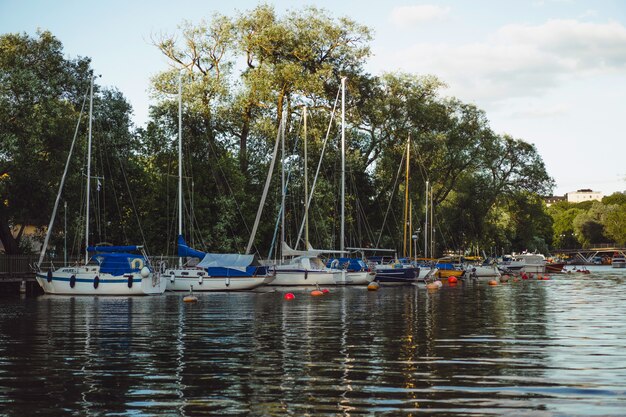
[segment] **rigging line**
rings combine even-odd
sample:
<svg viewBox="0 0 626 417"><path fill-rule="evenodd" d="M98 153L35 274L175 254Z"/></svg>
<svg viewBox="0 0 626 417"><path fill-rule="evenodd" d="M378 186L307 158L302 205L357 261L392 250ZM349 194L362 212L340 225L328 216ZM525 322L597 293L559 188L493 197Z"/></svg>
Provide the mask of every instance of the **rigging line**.
<svg viewBox="0 0 626 417"><path fill-rule="evenodd" d="M43 261L53 226L56 215L61 194L65 183L66 174L67 174L71 157L78 134L80 123L86 102L86 99L89 92L89 87L84 96L83 102L75 130L74 136L72 142L64 170L55 202L52 215L50 220L48 228L37 265L39 267Z"/></svg>
<svg viewBox="0 0 626 417"><path fill-rule="evenodd" d="M270 259L273 251L274 246L276 243L276 239L278 232L278 227L280 223L283 210L282 205L279 211L279 214L276 221L274 233L272 241L270 248L270 252L268 255L268 259ZM284 188L283 192L285 196L286 196L291 175L292 169L292 164L289 164L289 170L288 170ZM296 149L299 142L299 137L296 137L292 151L292 155L295 154ZM284 135L285 126L282 124L282 130L283 128L282 134ZM282 161L284 165L284 158Z"/></svg>
<svg viewBox="0 0 626 417"><path fill-rule="evenodd" d="M144 233L140 221L137 209L134 201L125 170L123 166L121 158L120 158L119 153L117 156L119 161L122 173L129 196L130 201L132 205L134 214L137 221L138 227L141 237L145 252L149 255L149 253Z"/></svg>
<svg viewBox="0 0 626 417"><path fill-rule="evenodd" d="M354 176L354 172L352 170L350 171L351 185L355 198L356 210L358 218L357 220L357 224L362 225L368 240L373 242L374 235L370 225L368 221L367 216L365 212L365 208L359 196L360 196L358 185L356 181ZM361 236L361 242L363 240ZM359 223L359 218L361 220Z"/></svg>
<svg viewBox="0 0 626 417"><path fill-rule="evenodd" d="M402 171L402 166L404 162L405 156L405 152L402 152L402 158L400 163L398 167L398 170L394 184L390 194L390 198L388 206L384 216L380 231L375 247L378 248L381 240L383 231L393 200L393 196L397 187L400 175Z"/></svg>
<svg viewBox="0 0 626 417"><path fill-rule="evenodd" d="M230 185L221 163L218 161L217 165L222 175L223 181L225 184L235 205L237 211L247 231L250 231L245 221L245 219L242 213L241 208L235 197L234 193ZM235 243L238 235L235 231L231 222L228 222L229 229L231 233L231 237L235 238ZM216 156L217 160L217 152L213 148L214 144L209 141L209 145L211 149Z"/></svg>
<svg viewBox="0 0 626 417"><path fill-rule="evenodd" d="M112 190L117 211L120 221L123 217L122 210L120 206L120 199L118 195L118 192L113 182ZM112 166L109 157L110 156L107 152L107 160L106 158L108 170L111 178L113 178L112 172L113 172ZM128 237L126 233L126 229L122 226L120 230L123 236L125 241L128 242ZM121 222L119 223L122 225L125 223Z"/></svg>
<svg viewBox="0 0 626 417"><path fill-rule="evenodd" d="M306 210L308 211L312 200L317 181L326 147L328 140L329 140L330 132L339 100L340 95L341 91L338 90L335 102L332 110L330 116L331 116L329 122L325 139L323 144L319 162L317 167L316 172L310 192L308 201L306 203ZM298 234L296 242L300 241L303 232L304 226L304 218Z"/></svg>

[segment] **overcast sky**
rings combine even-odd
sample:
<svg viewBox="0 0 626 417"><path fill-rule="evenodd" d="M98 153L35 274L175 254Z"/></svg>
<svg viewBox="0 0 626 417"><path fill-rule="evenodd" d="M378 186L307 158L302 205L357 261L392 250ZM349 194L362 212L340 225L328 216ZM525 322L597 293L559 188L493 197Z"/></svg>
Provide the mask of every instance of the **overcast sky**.
<svg viewBox="0 0 626 417"><path fill-rule="evenodd" d="M368 66L369 72L400 71L436 75L449 85L445 93L475 104L485 111L493 129L535 144L557 184L555 195L588 187L606 194L626 190L626 47L626 0L550 0L380 1L292 1L270 1L279 13L309 4L326 9L334 16L347 16L374 29L373 54ZM217 12L230 15L256 7L260 2L246 0L216 1L134 1L130 0L88 1L0 0L0 33L23 32L34 34L38 28L49 30L62 42L68 57L90 56L103 85L116 86L133 104L136 124L142 125L147 120L150 77L167 68L166 61L151 43L151 34L175 33L180 22L186 20L197 22Z"/></svg>

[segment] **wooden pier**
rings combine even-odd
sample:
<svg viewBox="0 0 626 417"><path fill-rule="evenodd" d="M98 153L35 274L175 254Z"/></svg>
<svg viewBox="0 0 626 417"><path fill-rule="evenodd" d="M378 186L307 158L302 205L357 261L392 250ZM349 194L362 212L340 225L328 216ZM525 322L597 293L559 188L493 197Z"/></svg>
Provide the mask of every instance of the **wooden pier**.
<svg viewBox="0 0 626 417"><path fill-rule="evenodd" d="M24 294L28 296L43 294L43 291L35 279L35 274L31 267L33 263L37 262L38 257L34 255L0 255L0 296Z"/></svg>

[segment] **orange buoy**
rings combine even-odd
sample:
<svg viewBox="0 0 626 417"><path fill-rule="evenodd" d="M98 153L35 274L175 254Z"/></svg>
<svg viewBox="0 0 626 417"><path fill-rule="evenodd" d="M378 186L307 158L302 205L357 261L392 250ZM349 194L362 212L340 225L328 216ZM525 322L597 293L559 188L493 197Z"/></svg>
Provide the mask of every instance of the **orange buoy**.
<svg viewBox="0 0 626 417"><path fill-rule="evenodd" d="M190 289L190 293L183 298L183 302L190 303L194 303L198 301L197 297L193 295L193 287L191 284Z"/></svg>
<svg viewBox="0 0 626 417"><path fill-rule="evenodd" d="M488 285L493 286L498 285L497 281L495 280L490 280L488 283Z"/></svg>
<svg viewBox="0 0 626 417"><path fill-rule="evenodd" d="M378 290L380 286L378 282L374 281L370 283L369 283L367 287L368 291L376 291Z"/></svg>
<svg viewBox="0 0 626 417"><path fill-rule="evenodd" d="M321 296L325 294L322 291L318 290L313 290L312 292L311 290L311 295L314 296Z"/></svg>
<svg viewBox="0 0 626 417"><path fill-rule="evenodd" d="M287 293L286 295L285 293L284 299L287 300L291 300L295 299L295 295L292 293Z"/></svg>
<svg viewBox="0 0 626 417"><path fill-rule="evenodd" d="M451 275L448 279L448 284L455 284L459 281L458 280L456 277L452 276Z"/></svg>

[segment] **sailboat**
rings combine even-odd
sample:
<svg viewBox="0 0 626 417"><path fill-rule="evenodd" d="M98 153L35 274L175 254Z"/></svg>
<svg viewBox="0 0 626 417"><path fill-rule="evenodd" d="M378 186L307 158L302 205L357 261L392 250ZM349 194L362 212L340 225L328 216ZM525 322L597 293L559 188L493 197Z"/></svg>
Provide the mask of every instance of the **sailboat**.
<svg viewBox="0 0 626 417"><path fill-rule="evenodd" d="M286 186L284 164L284 128L285 122L284 115L280 125L276 146L280 137L282 148L282 160L281 181L282 193L280 214L281 224L281 263L275 266L275 279L269 285L274 286L313 286L344 285L348 283L346 270L326 266L320 257L320 255L329 251L316 250L311 247L308 241L308 227L305 232L305 250L294 250L285 242L285 208ZM308 226L308 207L309 199L305 197L305 206L304 225ZM305 165L305 190L308 189L307 169ZM306 108L303 113L306 114ZM305 155L305 164L307 159Z"/></svg>
<svg viewBox="0 0 626 417"><path fill-rule="evenodd" d="M182 74L179 78L179 115L178 150L178 225L177 252L179 259L179 266L167 268L166 264L161 264L160 269L167 281L166 287L168 291L189 291L192 285L196 292L210 291L223 291L250 290L271 282L274 278L273 270L265 266L253 266L254 255L208 253L197 250L188 246L183 236L182 183ZM199 263L191 263L183 264L183 258L194 259L200 259Z"/></svg>
<svg viewBox="0 0 626 417"><path fill-rule="evenodd" d="M353 285L367 285L375 279L376 275L376 270L371 270L363 260L354 258L339 258L331 261L331 265L335 262L344 269L346 269L347 280ZM341 137L341 165L342 169L341 182L341 219L340 242L340 254L344 254L346 250L345 245L345 152L345 89L346 77L341 79L342 104Z"/></svg>
<svg viewBox="0 0 626 417"><path fill-rule="evenodd" d="M89 231L91 164L93 93L93 76L90 85L89 126L86 190L85 257L83 264L56 269L52 266L46 271L41 269L64 184L76 138L75 136L70 150L45 239L36 268L36 279L46 294L75 295L147 295L162 294L165 289L165 282L158 273L155 273L142 246L89 246Z"/></svg>
<svg viewBox="0 0 626 417"><path fill-rule="evenodd" d="M341 138L342 171L341 182L341 217L340 250L317 250L312 248L308 239L308 210L310 199L305 194L305 214L304 218L305 232L305 250L301 251L295 250L289 247L283 238L281 247L283 256L295 256L288 263L276 266L276 278L271 285L366 285L373 281L376 274L363 263L347 258L331 259L326 266L319 256L324 253L337 253L342 254L346 253L345 244L345 85L346 79L342 77L341 82L342 105ZM304 108L305 144L305 192L308 192L306 144L306 108ZM281 211L284 218L284 178L283 181L283 203Z"/></svg>
<svg viewBox="0 0 626 417"><path fill-rule="evenodd" d="M411 284L416 284L420 274L420 268L406 259L399 260L394 250L377 249L372 251L381 252L394 252L394 257L377 256L368 258L368 260L374 263L376 274L376 280L379 284L387 286L393 286ZM409 250L409 260L411 245L407 243L410 222L409 183L410 138L407 139L406 154L405 195L405 202L403 228L403 240L405 255L407 246Z"/></svg>

